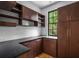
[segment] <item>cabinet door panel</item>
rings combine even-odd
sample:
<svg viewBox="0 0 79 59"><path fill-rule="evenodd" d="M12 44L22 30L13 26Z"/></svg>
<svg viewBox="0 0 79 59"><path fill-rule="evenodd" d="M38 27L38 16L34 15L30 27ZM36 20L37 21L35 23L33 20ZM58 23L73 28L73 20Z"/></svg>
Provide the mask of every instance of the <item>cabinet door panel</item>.
<svg viewBox="0 0 79 59"><path fill-rule="evenodd" d="M70 35L71 33L70 38L70 57L79 57L79 21L73 21L75 22L70 22Z"/></svg>
<svg viewBox="0 0 79 59"><path fill-rule="evenodd" d="M68 35L69 30L68 26L69 28L69 23L63 22L65 23L58 23L58 57L68 57L69 55L69 44Z"/></svg>
<svg viewBox="0 0 79 59"><path fill-rule="evenodd" d="M56 57L56 40L51 39L47 38L44 38L43 41L43 51L54 57Z"/></svg>
<svg viewBox="0 0 79 59"><path fill-rule="evenodd" d="M32 17L32 16L36 15L36 12L32 10L31 9L24 6L22 8L22 17L25 19L29 19L29 21Z"/></svg>
<svg viewBox="0 0 79 59"><path fill-rule="evenodd" d="M79 20L79 2L75 2L77 3L72 4L72 9L73 7L71 15L71 20Z"/></svg>
<svg viewBox="0 0 79 59"><path fill-rule="evenodd" d="M32 18L31 17L29 9L23 6L22 9L22 17L28 19Z"/></svg>
<svg viewBox="0 0 79 59"><path fill-rule="evenodd" d="M58 9L58 21L61 22L65 22L70 20L71 10L72 12L72 6L71 5L67 5L69 6L62 7Z"/></svg>

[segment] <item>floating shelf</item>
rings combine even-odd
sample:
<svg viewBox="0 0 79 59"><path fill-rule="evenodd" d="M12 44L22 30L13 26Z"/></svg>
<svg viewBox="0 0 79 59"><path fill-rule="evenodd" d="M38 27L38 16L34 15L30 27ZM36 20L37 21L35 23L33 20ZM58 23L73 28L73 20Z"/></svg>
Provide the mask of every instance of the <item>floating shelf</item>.
<svg viewBox="0 0 79 59"><path fill-rule="evenodd" d="M0 21L0 26L13 26L11 27L16 26L16 23L8 22L6 22Z"/></svg>
<svg viewBox="0 0 79 59"><path fill-rule="evenodd" d="M20 19L17 17L11 16L3 14L0 14L0 17L3 17L15 19Z"/></svg>
<svg viewBox="0 0 79 59"><path fill-rule="evenodd" d="M12 12L19 13L21 12L21 10L14 8L10 11Z"/></svg>

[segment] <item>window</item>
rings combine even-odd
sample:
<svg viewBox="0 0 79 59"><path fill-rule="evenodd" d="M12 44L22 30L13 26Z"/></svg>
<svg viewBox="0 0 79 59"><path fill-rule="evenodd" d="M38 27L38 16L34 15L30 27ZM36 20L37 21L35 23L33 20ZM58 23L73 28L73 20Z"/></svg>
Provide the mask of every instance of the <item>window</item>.
<svg viewBox="0 0 79 59"><path fill-rule="evenodd" d="M50 36L57 35L57 23L58 19L56 18L58 18L58 14L57 10L53 10L55 11L48 12L48 35Z"/></svg>

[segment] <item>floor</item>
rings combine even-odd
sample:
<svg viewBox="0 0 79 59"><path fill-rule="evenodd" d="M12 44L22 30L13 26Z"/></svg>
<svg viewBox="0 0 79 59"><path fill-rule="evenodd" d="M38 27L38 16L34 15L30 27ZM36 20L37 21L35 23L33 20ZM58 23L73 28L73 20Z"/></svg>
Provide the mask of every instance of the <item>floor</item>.
<svg viewBox="0 0 79 59"><path fill-rule="evenodd" d="M42 53L35 58L53 58L53 57L45 53Z"/></svg>

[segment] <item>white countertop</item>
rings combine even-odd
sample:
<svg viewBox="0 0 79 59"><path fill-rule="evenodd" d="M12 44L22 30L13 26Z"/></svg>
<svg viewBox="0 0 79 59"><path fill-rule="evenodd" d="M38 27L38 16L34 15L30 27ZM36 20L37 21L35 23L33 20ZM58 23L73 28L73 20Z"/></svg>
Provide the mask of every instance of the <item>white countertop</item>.
<svg viewBox="0 0 79 59"><path fill-rule="evenodd" d="M41 36L44 37L54 39L58 39L57 36Z"/></svg>
<svg viewBox="0 0 79 59"><path fill-rule="evenodd" d="M30 38L26 36L20 37L16 36L10 37L5 36L7 37L0 37L0 42L11 40L14 40L24 38ZM45 37L46 38L57 39L57 37L55 36L33 36L35 37L39 37L40 38ZM33 37L32 36L32 38L33 38Z"/></svg>

